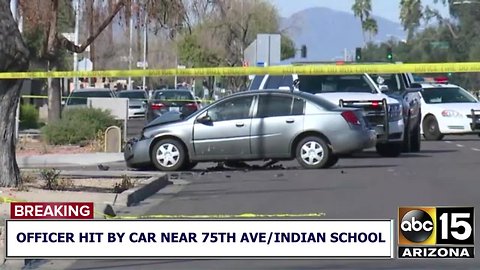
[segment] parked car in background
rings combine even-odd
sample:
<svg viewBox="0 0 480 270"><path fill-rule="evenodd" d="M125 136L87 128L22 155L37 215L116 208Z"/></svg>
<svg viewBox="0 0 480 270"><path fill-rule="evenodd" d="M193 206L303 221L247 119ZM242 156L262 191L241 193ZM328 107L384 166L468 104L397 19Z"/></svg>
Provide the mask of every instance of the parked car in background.
<svg viewBox="0 0 480 270"><path fill-rule="evenodd" d="M65 104L65 109L69 108L82 107L87 106L87 102L88 98L116 98L116 94L113 90L106 88L82 88L84 89L79 89L72 91L67 100Z"/></svg>
<svg viewBox="0 0 480 270"><path fill-rule="evenodd" d="M168 89L164 90L156 90L153 94L147 105L146 113L146 117L147 123L167 112L179 112L186 116L190 115L199 109L200 105L193 95L191 91L182 89Z"/></svg>
<svg viewBox="0 0 480 270"><path fill-rule="evenodd" d="M146 108L148 101L148 96L146 91L144 90L124 90L126 91L121 91L117 93L118 97L121 98L128 98L129 100L129 105L128 112L129 118L132 118L145 117Z"/></svg>
<svg viewBox="0 0 480 270"><path fill-rule="evenodd" d="M422 83L422 106L424 114L422 121L422 133L426 140L442 140L445 135L458 134L480 134L480 102L470 93L464 89L454 84L431 84Z"/></svg>
<svg viewBox="0 0 480 270"><path fill-rule="evenodd" d="M300 91L317 95L333 103L342 107L351 107L363 109L364 114L369 124L376 129L378 136L376 148L377 152L382 156L387 157L397 157L402 153L404 141L405 126L402 103L398 100L383 93L381 88L368 74L348 75L304 75L293 74L289 75L279 76L265 75L255 76L249 88L250 90L261 89L289 89L292 91Z"/></svg>
<svg viewBox="0 0 480 270"><path fill-rule="evenodd" d="M169 112L154 120L145 127L140 137L129 141L124 149L124 156L128 167L139 168L153 164L159 170L166 171L187 170L193 168L198 162L221 161L240 161L267 160L275 161L297 159L300 165L308 169L328 168L337 163L340 154L348 153L372 147L376 144L377 133L368 126L361 110L353 108L341 108L320 97L308 93L307 92L271 91L246 91L229 96L206 107L184 118L180 112Z"/></svg>

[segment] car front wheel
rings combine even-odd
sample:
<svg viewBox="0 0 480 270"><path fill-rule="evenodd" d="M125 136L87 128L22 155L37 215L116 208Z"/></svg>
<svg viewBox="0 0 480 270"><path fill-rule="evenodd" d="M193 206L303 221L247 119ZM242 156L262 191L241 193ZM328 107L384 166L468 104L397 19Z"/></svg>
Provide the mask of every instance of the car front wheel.
<svg viewBox="0 0 480 270"><path fill-rule="evenodd" d="M440 131L439 127L438 122L434 116L431 115L426 117L423 123L423 129L424 135L426 140L434 141L438 141L443 139L444 136Z"/></svg>
<svg viewBox="0 0 480 270"><path fill-rule="evenodd" d="M301 166L307 169L316 169L325 168L333 166L337 162L332 162L333 155L331 149L324 139L317 137L307 137L301 140L297 146L296 151L296 158Z"/></svg>
<svg viewBox="0 0 480 270"><path fill-rule="evenodd" d="M412 133L411 138L411 152L420 152L421 148L421 136L420 127L418 124Z"/></svg>
<svg viewBox="0 0 480 270"><path fill-rule="evenodd" d="M156 168L161 171L176 171L181 169L185 165L186 159L186 152L182 144L176 140L170 139L164 139L166 140L161 140L155 144L153 148L152 147L151 158L153 163Z"/></svg>

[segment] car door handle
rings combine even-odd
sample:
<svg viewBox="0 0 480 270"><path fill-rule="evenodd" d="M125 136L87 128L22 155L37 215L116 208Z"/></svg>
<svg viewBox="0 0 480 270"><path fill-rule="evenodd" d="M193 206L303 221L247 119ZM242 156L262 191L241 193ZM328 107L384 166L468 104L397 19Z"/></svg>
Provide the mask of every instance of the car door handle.
<svg viewBox="0 0 480 270"><path fill-rule="evenodd" d="M235 124L237 125L235 126L239 127L243 127L244 125L245 124L240 122Z"/></svg>
<svg viewBox="0 0 480 270"><path fill-rule="evenodd" d="M288 119L287 118L286 123L293 123L296 121L293 119Z"/></svg>

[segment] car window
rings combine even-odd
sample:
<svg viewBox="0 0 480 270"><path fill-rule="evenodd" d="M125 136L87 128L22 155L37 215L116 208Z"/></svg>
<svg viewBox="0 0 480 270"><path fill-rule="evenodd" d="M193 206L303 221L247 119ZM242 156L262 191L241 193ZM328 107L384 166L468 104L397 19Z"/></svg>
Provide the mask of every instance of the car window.
<svg viewBox="0 0 480 270"><path fill-rule="evenodd" d="M424 101L429 104L444 103L475 103L478 101L470 95L466 90L457 87L453 87L449 88L445 87L445 88L425 88L422 94Z"/></svg>
<svg viewBox="0 0 480 270"><path fill-rule="evenodd" d="M160 91L155 93L154 95L154 99L161 100L194 100L194 98L192 94L190 92L186 91L178 91L171 90L167 91Z"/></svg>
<svg viewBox="0 0 480 270"><path fill-rule="evenodd" d="M118 97L122 98L137 99L146 99L146 94L145 92L135 91L123 91L125 92L120 92L118 95Z"/></svg>
<svg viewBox="0 0 480 270"><path fill-rule="evenodd" d="M67 105L85 105L87 104L87 100L89 97L94 98L110 98L114 97L111 92L107 91L96 91L92 90L92 91L73 92L69 97L67 103Z"/></svg>
<svg viewBox="0 0 480 270"><path fill-rule="evenodd" d="M284 95L260 95L259 97L258 110L257 117L266 117L287 116L292 115L293 108L295 108L295 114L303 114L303 100L295 98L296 101L294 101L293 97Z"/></svg>
<svg viewBox="0 0 480 270"><path fill-rule="evenodd" d="M370 83L365 76L361 75L299 75L299 90L305 92L314 94L321 93L344 92L372 93L374 88Z"/></svg>
<svg viewBox="0 0 480 270"><path fill-rule="evenodd" d="M384 85L388 86L390 92L398 93L402 91L402 85L399 79L401 78L395 74L373 74L375 75L371 75L372 79L379 85Z"/></svg>
<svg viewBox="0 0 480 270"><path fill-rule="evenodd" d="M303 115L304 113L305 101L303 99L295 97L293 102L292 115Z"/></svg>
<svg viewBox="0 0 480 270"><path fill-rule="evenodd" d="M208 114L213 121L226 121L238 119L244 119L250 117L250 111L253 99L253 96L246 97L240 97L229 99L216 105L208 110Z"/></svg>
<svg viewBox="0 0 480 270"><path fill-rule="evenodd" d="M278 89L281 85L282 87L283 80L283 76L269 76L266 83L264 87L264 89Z"/></svg>
<svg viewBox="0 0 480 270"><path fill-rule="evenodd" d="M264 76L255 76L251 83L250 87L248 88L251 90L257 90L259 89L264 78Z"/></svg>

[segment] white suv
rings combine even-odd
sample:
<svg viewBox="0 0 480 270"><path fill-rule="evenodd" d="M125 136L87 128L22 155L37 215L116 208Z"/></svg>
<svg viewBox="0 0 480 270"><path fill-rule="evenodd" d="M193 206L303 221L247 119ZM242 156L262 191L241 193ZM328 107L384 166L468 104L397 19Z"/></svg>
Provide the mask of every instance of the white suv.
<svg viewBox="0 0 480 270"><path fill-rule="evenodd" d="M295 75L259 75L254 77L249 87L249 90L278 89L289 89L293 91L301 91L319 95L324 98L337 105L347 107L360 107L364 109L365 117L371 126L375 127L378 135L376 150L381 156L388 157L395 157L401 154L403 147L405 129L402 104L396 99L390 97L383 93L382 90L388 90L388 87L384 88L375 82L368 74L352 75Z"/></svg>

